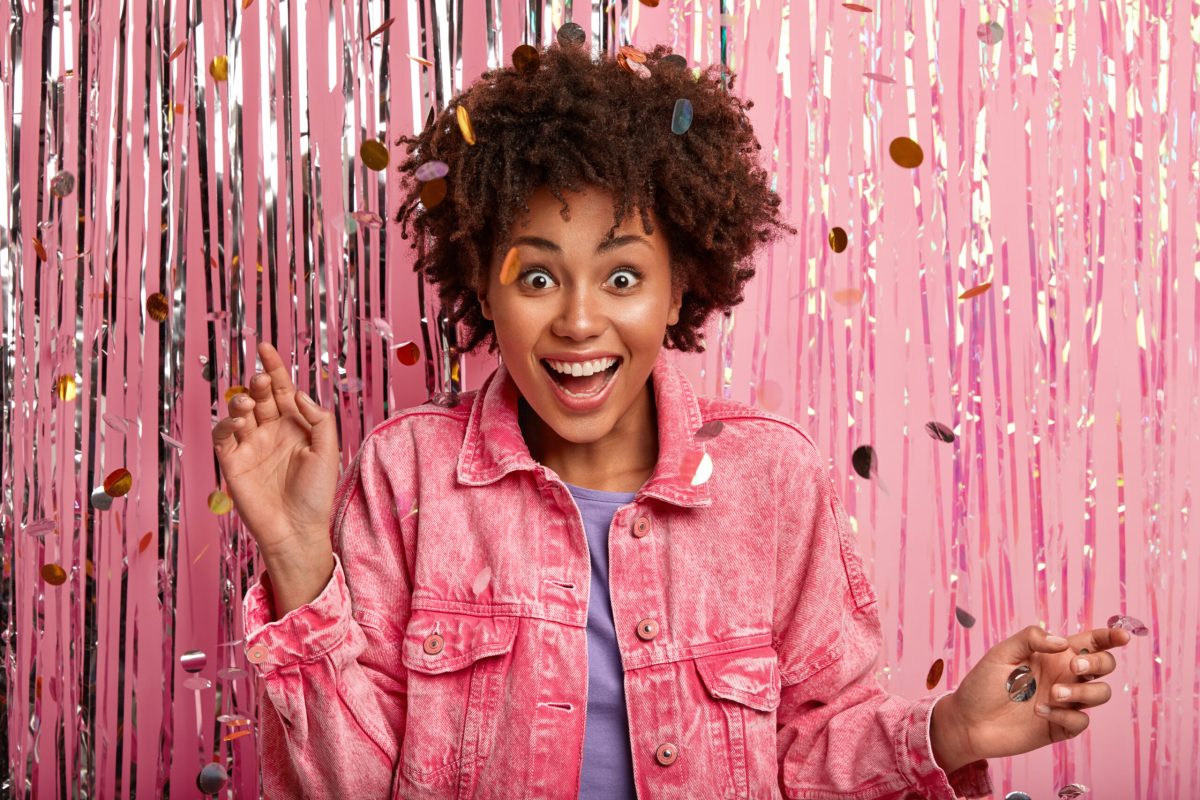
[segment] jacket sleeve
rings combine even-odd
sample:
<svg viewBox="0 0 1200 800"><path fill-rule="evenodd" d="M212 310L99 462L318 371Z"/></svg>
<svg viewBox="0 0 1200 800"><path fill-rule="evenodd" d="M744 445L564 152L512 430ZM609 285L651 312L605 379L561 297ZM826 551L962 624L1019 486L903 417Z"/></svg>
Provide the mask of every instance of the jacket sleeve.
<svg viewBox="0 0 1200 800"><path fill-rule="evenodd" d="M949 775L934 762L929 732L932 707L950 691L913 702L885 691L873 673L883 642L876 593L870 583L840 501L812 443L806 440L794 450L800 462L789 469L779 496L787 498L778 529L774 639L780 662L782 692L777 714L777 750L781 793L785 798L813 800L907 800L912 797L938 800L991 795L992 787L986 759L964 765Z"/></svg>
<svg viewBox="0 0 1200 800"><path fill-rule="evenodd" d="M273 621L269 576L264 573L245 595L243 610L246 650L266 701L260 705L260 758L264 796L277 800L288 798L388 798L404 733L407 705L407 677L399 651L410 610L411 585L401 533L403 512L383 465L406 457L390 443L380 445L378 436L369 436L338 483L330 525L336 563L331 578L319 597Z"/></svg>

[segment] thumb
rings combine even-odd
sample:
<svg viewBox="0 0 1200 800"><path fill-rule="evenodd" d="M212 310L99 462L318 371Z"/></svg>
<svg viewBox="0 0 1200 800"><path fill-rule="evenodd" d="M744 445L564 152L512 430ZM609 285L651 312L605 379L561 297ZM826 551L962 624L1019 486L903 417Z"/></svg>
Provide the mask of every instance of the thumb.
<svg viewBox="0 0 1200 800"><path fill-rule="evenodd" d="M1035 652L1054 653L1061 652L1067 649L1069 644L1066 638L1050 634L1040 627L1035 625L1030 625L1004 642L1005 648L1005 655L1011 659L1012 663L1017 663L1026 659Z"/></svg>
<svg viewBox="0 0 1200 800"><path fill-rule="evenodd" d="M337 451L336 428L333 422L333 416L328 410L320 406L316 402L309 394L297 390L297 405L302 415L312 426L312 447L319 453L325 454Z"/></svg>

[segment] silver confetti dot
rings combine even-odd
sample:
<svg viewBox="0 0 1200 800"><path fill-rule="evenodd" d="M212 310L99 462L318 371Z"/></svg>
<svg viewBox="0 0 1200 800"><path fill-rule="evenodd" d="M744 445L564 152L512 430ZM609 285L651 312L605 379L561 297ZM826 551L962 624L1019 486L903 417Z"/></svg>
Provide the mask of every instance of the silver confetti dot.
<svg viewBox="0 0 1200 800"><path fill-rule="evenodd" d="M207 656L203 650L192 650L186 652L180 656L180 662L182 667L186 672L194 674L200 672L207 665Z"/></svg>
<svg viewBox="0 0 1200 800"><path fill-rule="evenodd" d="M1134 635L1141 636L1147 636L1149 632L1148 628L1139 620L1135 618L1123 615L1114 615L1107 620L1107 627L1112 628L1122 629L1127 631Z"/></svg>
<svg viewBox="0 0 1200 800"><path fill-rule="evenodd" d="M586 39L586 34L583 28L575 22L567 22L558 29L556 36L559 45L563 47L582 45Z"/></svg>
<svg viewBox="0 0 1200 800"><path fill-rule="evenodd" d="M957 619L962 626L969 629L975 625L976 620L970 613L956 606L955 611Z"/></svg>
<svg viewBox="0 0 1200 800"><path fill-rule="evenodd" d="M1005 795L1005 800L1032 800L1030 796L1026 793L1021 791L1012 791Z"/></svg>
<svg viewBox="0 0 1200 800"><path fill-rule="evenodd" d="M94 508L98 510L108 510L112 506L113 499L104 489L102 485L93 489L91 496L91 503Z"/></svg>
<svg viewBox="0 0 1200 800"><path fill-rule="evenodd" d="M228 780L228 775L225 769L221 764L213 762L205 765L201 770L197 778L197 786L202 793L208 795L216 795L224 787Z"/></svg>
<svg viewBox="0 0 1200 800"><path fill-rule="evenodd" d="M57 197L62 198L71 193L75 187L76 180L74 175L67 171L62 171L55 175L50 184L50 192Z"/></svg>
<svg viewBox="0 0 1200 800"><path fill-rule="evenodd" d="M1003 26L993 21L986 23L980 24L977 28L976 34L980 41L988 45L996 45L1003 39L1004 31Z"/></svg>
<svg viewBox="0 0 1200 800"><path fill-rule="evenodd" d="M1071 783L1059 789L1057 795L1064 800L1071 800L1089 792L1088 786L1077 783Z"/></svg>
<svg viewBox="0 0 1200 800"><path fill-rule="evenodd" d="M1023 665L1013 670L1007 679L1006 688L1011 701L1018 702L1026 702L1036 694L1036 681L1029 666Z"/></svg>

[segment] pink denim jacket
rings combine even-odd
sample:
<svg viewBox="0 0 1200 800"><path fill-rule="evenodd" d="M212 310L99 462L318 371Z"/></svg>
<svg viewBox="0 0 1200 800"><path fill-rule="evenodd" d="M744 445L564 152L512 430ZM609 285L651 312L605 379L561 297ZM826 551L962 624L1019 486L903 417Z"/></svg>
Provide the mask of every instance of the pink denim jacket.
<svg viewBox="0 0 1200 800"><path fill-rule="evenodd" d="M587 616L591 562L581 517L561 477L532 459L518 424L516 387L503 364L453 409L428 403L401 411L372 430L339 482L330 526L336 561L332 579L317 599L272 622L269 595L259 579L244 598L245 646L266 698L260 721L264 791L267 798L459 798L564 800L578 796L587 700ZM634 774L640 800L712 798L937 799L992 794L988 762L976 761L948 775L934 763L928 732L932 706L948 692L914 702L885 692L872 672L883 641L877 599L822 458L810 438L793 422L744 403L695 395L686 377L660 353L652 374L660 453L654 474L613 517L609 542L610 590L625 683ZM696 454L706 452L713 462L709 480L692 486ZM696 442L695 431L714 420L725 426L717 436Z"/></svg>

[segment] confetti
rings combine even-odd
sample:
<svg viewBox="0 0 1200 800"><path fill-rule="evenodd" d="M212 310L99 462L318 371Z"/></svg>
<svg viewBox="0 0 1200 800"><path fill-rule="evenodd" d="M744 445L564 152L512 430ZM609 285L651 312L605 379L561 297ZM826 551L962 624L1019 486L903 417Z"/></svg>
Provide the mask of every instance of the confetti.
<svg viewBox="0 0 1200 800"><path fill-rule="evenodd" d="M519 73L527 75L534 73L540 68L540 54L537 48L527 44L522 44L515 49L512 54L512 63L515 70Z"/></svg>
<svg viewBox="0 0 1200 800"><path fill-rule="evenodd" d="M958 299L963 300L968 299L983 294L991 288L992 283L988 282L970 288L961 293Z"/></svg>
<svg viewBox="0 0 1200 800"><path fill-rule="evenodd" d="M205 652L201 650L190 650L180 655L180 664L184 671L193 674L197 673L204 669L207 664L207 656Z"/></svg>
<svg viewBox="0 0 1200 800"><path fill-rule="evenodd" d="M1020 791L1013 791L1005 794L1005 800L1032 800L1031 796L1024 792Z"/></svg>
<svg viewBox="0 0 1200 800"><path fill-rule="evenodd" d="M976 623L975 618L969 613L963 609L956 606L955 609L956 620L965 628L971 629Z"/></svg>
<svg viewBox="0 0 1200 800"><path fill-rule="evenodd" d="M954 442L956 437L953 431L947 426L940 422L932 421L925 424L925 429L929 436L940 441L948 443Z"/></svg>
<svg viewBox="0 0 1200 800"><path fill-rule="evenodd" d="M73 401L77 395L77 383L74 375L60 375L56 380L54 386L55 392L61 401L68 402Z"/></svg>
<svg viewBox="0 0 1200 800"><path fill-rule="evenodd" d="M1004 35L1004 30L1002 26L995 21L979 24L976 30L977 38L983 43L987 45L995 45L1001 42Z"/></svg>
<svg viewBox="0 0 1200 800"><path fill-rule="evenodd" d="M223 765L214 762L205 765L198 774L196 784L201 793L208 795L217 795L226 784L228 780L228 775Z"/></svg>
<svg viewBox="0 0 1200 800"><path fill-rule="evenodd" d="M932 691L940 682L944 669L944 659L938 658L931 666L927 673L926 680L927 690Z"/></svg>
<svg viewBox="0 0 1200 800"><path fill-rule="evenodd" d="M105 492L110 496L114 498L120 497L125 495L130 491L132 483L132 475L127 469L121 468L112 472L105 478L104 483Z"/></svg>
<svg viewBox="0 0 1200 800"><path fill-rule="evenodd" d="M41 572L41 576L46 583L51 585L58 586L64 584L67 578L67 573L59 564L53 563L42 565Z"/></svg>
<svg viewBox="0 0 1200 800"><path fill-rule="evenodd" d="M212 513L220 515L226 514L231 511L233 506L231 498L222 490L218 489L213 491L208 497L208 505Z"/></svg>
<svg viewBox="0 0 1200 800"><path fill-rule="evenodd" d="M572 22L568 22L558 28L556 35L556 39L559 45L563 47L574 46L582 46L586 39L586 35L582 27L576 23Z"/></svg>
<svg viewBox="0 0 1200 800"><path fill-rule="evenodd" d="M367 38L369 40L373 39L387 30L395 23L395 17L386 20L374 30L370 32Z"/></svg>
<svg viewBox="0 0 1200 800"><path fill-rule="evenodd" d="M62 198L68 195L74 190L76 182L75 176L71 172L65 171L61 171L55 175L50 184L50 190L53 195L59 198Z"/></svg>
<svg viewBox="0 0 1200 800"><path fill-rule="evenodd" d="M1146 636L1150 633L1148 629L1140 620L1132 617L1121 615L1113 615L1107 621L1107 627L1125 630L1136 636Z"/></svg>
<svg viewBox="0 0 1200 800"><path fill-rule="evenodd" d="M417 167L414 174L417 179L422 182L427 182L439 178L445 177L449 171L449 166L444 162L435 160L424 163Z"/></svg>
<svg viewBox="0 0 1200 800"><path fill-rule="evenodd" d="M843 305L855 305L860 304L863 297L863 291L858 288L851 287L837 290L832 293L832 299L836 302Z"/></svg>
<svg viewBox="0 0 1200 800"><path fill-rule="evenodd" d="M499 278L501 285L507 286L515 281L521 269L521 263L519 255L519 249L514 246L509 249L504 259L500 272Z"/></svg>
<svg viewBox="0 0 1200 800"><path fill-rule="evenodd" d="M225 81L228 77L228 57L224 55L214 57L209 66L209 73L215 81Z"/></svg>
<svg viewBox="0 0 1200 800"><path fill-rule="evenodd" d="M219 679L226 680L235 680L241 678L247 677L249 673L245 670L235 667L226 667L218 670L217 675Z"/></svg>
<svg viewBox="0 0 1200 800"><path fill-rule="evenodd" d="M906 137L897 137L889 144L889 155L896 164L905 168L916 168L923 162L923 151L919 144Z"/></svg>
<svg viewBox="0 0 1200 800"><path fill-rule="evenodd" d="M390 155L387 146L376 140L366 140L360 147L359 154L362 161L369 169L376 171L382 171L386 169L390 160Z"/></svg>
<svg viewBox="0 0 1200 800"><path fill-rule="evenodd" d="M459 104L456 108L456 116L459 129L468 144L473 146L476 142L475 134L471 124L470 116L466 107Z"/></svg>
<svg viewBox="0 0 1200 800"><path fill-rule="evenodd" d="M383 220L377 213L370 211L356 211L350 216L359 224L374 228L381 228L383 225Z"/></svg>
<svg viewBox="0 0 1200 800"><path fill-rule="evenodd" d="M1021 665L1011 672L1006 682L1006 690L1011 700L1015 702L1026 702L1036 694L1036 681L1029 666Z"/></svg>
<svg viewBox="0 0 1200 800"><path fill-rule="evenodd" d="M212 682L204 677L194 676L183 681L184 687L195 691L201 691L206 690L212 687Z"/></svg>
<svg viewBox="0 0 1200 800"><path fill-rule="evenodd" d="M693 486L701 485L707 482L711 475L713 466L712 460L708 453L698 450L692 450L684 456L681 462L679 477Z"/></svg>
<svg viewBox="0 0 1200 800"><path fill-rule="evenodd" d="M153 539L153 531L144 534L139 543L139 552L144 552L150 545Z"/></svg>
<svg viewBox="0 0 1200 800"><path fill-rule="evenodd" d="M224 395L225 402L227 403L235 396L242 393L248 393L247 387L240 385L233 385L227 389Z"/></svg>
<svg viewBox="0 0 1200 800"><path fill-rule="evenodd" d="M221 740L226 742L234 740L250 734L250 730L239 730L226 735Z"/></svg>
<svg viewBox="0 0 1200 800"><path fill-rule="evenodd" d="M881 83L890 84L895 84L895 79L890 76L874 72L863 73L865 77Z"/></svg>
<svg viewBox="0 0 1200 800"><path fill-rule="evenodd" d="M843 3L843 7L844 7L850 10L862 12L869 13L873 11L873 9L869 7L857 4L849 3Z"/></svg>
<svg viewBox="0 0 1200 800"><path fill-rule="evenodd" d="M618 48L618 56L622 56L628 60L637 63L645 63L647 60L647 55L637 48L630 45L624 45Z"/></svg>
<svg viewBox="0 0 1200 800"><path fill-rule="evenodd" d="M42 242L36 237L32 237L31 243L39 260L43 262L47 261L47 253Z"/></svg>
<svg viewBox="0 0 1200 800"><path fill-rule="evenodd" d="M694 435L694 439L696 442L710 440L720 434L724 427L724 423L718 419L704 424L698 429Z"/></svg>
<svg viewBox="0 0 1200 800"><path fill-rule="evenodd" d="M856 473L864 478L869 479L875 474L877 474L877 458L873 447L866 444L855 449L852 454L852 465Z"/></svg>
<svg viewBox="0 0 1200 800"><path fill-rule="evenodd" d="M668 68L675 68L687 70L687 59L680 55L671 53L665 56L658 61L658 65Z"/></svg>
<svg viewBox="0 0 1200 800"><path fill-rule="evenodd" d="M1085 794L1090 791L1087 786L1077 783L1072 783L1064 786L1057 791L1057 796L1063 800L1072 800Z"/></svg>
<svg viewBox="0 0 1200 800"><path fill-rule="evenodd" d="M107 510L111 508L113 498L105 492L103 486L93 488L90 497L90 501L93 507L99 510Z"/></svg>
<svg viewBox="0 0 1200 800"><path fill-rule="evenodd" d="M680 98L675 101L671 123L671 129L674 134L681 135L685 133L690 129L693 119L693 107L691 101L685 98Z"/></svg>
<svg viewBox="0 0 1200 800"><path fill-rule="evenodd" d="M412 54L408 54L408 58L418 64L425 67L433 67L433 62L418 56Z"/></svg>
<svg viewBox="0 0 1200 800"><path fill-rule="evenodd" d="M420 199L425 208L429 209L437 206L443 201L447 193L447 184L444 178L436 178L423 184L420 193Z"/></svg>
<svg viewBox="0 0 1200 800"><path fill-rule="evenodd" d="M168 63L172 62L179 57L183 53L187 46L187 40L179 42L168 56Z"/></svg>
<svg viewBox="0 0 1200 800"><path fill-rule="evenodd" d="M410 366L417 364L420 359L420 350L418 345L411 341L407 341L398 345L396 349L398 361L403 365Z"/></svg>
<svg viewBox="0 0 1200 800"><path fill-rule="evenodd" d="M660 0L640 0L641 4L647 7L652 8L657 8L659 4Z"/></svg>
<svg viewBox="0 0 1200 800"><path fill-rule="evenodd" d="M836 253L840 253L846 250L848 243L848 236L845 230L840 227L835 227L830 230L828 237L828 242L831 249Z"/></svg>

